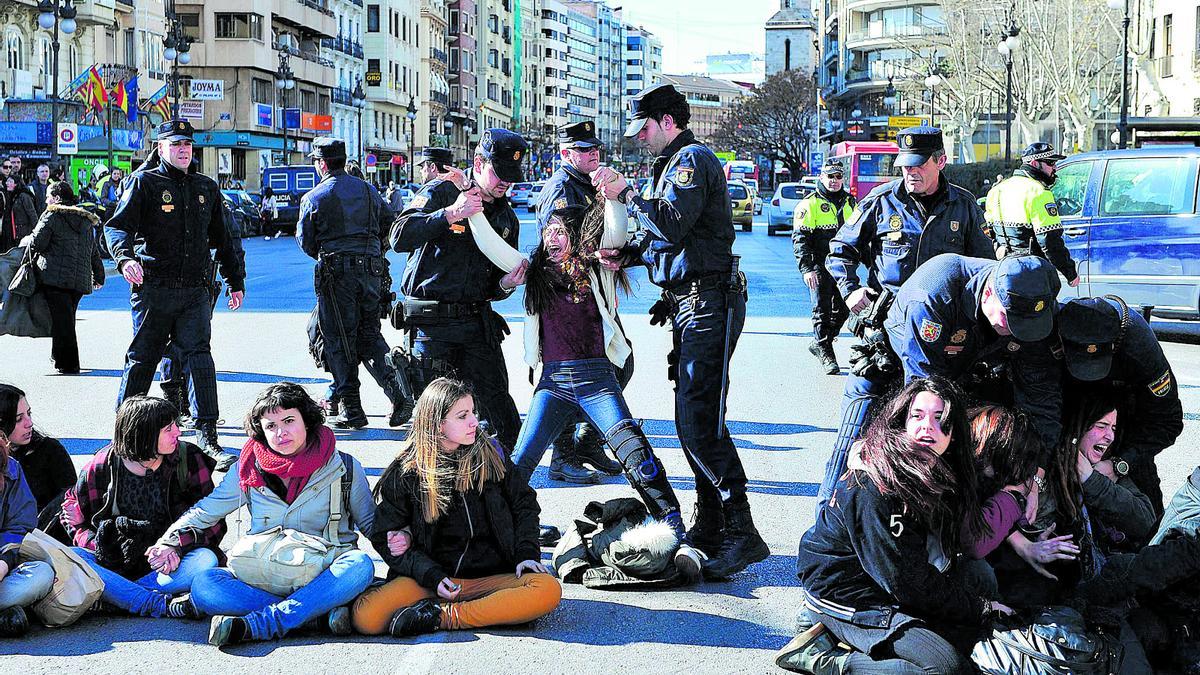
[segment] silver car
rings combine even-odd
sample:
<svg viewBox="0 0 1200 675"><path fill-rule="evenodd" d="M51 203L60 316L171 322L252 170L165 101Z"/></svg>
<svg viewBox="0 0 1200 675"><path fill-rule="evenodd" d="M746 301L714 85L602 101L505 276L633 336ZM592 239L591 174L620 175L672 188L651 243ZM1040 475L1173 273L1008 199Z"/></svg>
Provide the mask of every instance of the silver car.
<svg viewBox="0 0 1200 675"><path fill-rule="evenodd" d="M790 231L792 227L793 212L797 204L812 193L815 188L811 186L796 182L787 182L779 185L772 197L769 205L766 209L768 224L767 229L768 235L772 235L779 231Z"/></svg>

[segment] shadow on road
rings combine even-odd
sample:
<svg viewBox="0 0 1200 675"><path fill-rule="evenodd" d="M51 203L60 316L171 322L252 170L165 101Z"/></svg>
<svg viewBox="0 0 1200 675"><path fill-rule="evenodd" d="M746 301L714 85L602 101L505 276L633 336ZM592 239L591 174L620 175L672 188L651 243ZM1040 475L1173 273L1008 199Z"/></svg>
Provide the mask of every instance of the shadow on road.
<svg viewBox="0 0 1200 675"><path fill-rule="evenodd" d="M644 643L752 649L779 649L793 637L780 634L758 623L701 612L670 609L653 609L623 604L619 600L565 599L543 627L539 626L537 637L550 641L601 646L615 646Z"/></svg>
<svg viewBox="0 0 1200 675"><path fill-rule="evenodd" d="M262 373L254 373L227 371L217 371L217 382L274 384L280 382L287 381L299 384L327 384L331 382L329 378L295 377ZM123 373L121 370L111 369L85 369L78 375L85 377L102 377L121 378ZM156 372L155 381L160 381L160 376Z"/></svg>
<svg viewBox="0 0 1200 675"><path fill-rule="evenodd" d="M776 496L800 496L809 497L816 496L820 484L803 482L776 481L749 479L747 486L747 492ZM530 480L530 485L536 490L589 488L593 485L574 484L549 480L548 467L539 464ZM695 490L695 478L688 476L669 476L668 479L675 490ZM601 484L626 484L625 478L619 476L615 477L606 476L601 479Z"/></svg>

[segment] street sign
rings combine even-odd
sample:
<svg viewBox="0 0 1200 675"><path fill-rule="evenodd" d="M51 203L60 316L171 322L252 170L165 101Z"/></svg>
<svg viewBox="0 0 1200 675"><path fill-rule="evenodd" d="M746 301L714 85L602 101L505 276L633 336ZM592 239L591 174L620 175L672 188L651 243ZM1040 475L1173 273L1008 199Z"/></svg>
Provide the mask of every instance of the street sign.
<svg viewBox="0 0 1200 675"><path fill-rule="evenodd" d="M926 118L918 116L892 116L888 118L887 140L895 140L898 132L906 128L925 125L927 121Z"/></svg>
<svg viewBox="0 0 1200 675"><path fill-rule="evenodd" d="M195 100L224 100L225 96L224 91L224 80L201 80L195 79L190 81L190 85L188 98Z"/></svg>
<svg viewBox="0 0 1200 675"><path fill-rule="evenodd" d="M271 127L273 124L273 110L272 106L266 104L258 103L255 104L256 116L256 125L264 127Z"/></svg>
<svg viewBox="0 0 1200 675"><path fill-rule="evenodd" d="M819 173L820 169L824 162L824 153L815 151L811 153L810 160L810 169L811 173L815 174Z"/></svg>
<svg viewBox="0 0 1200 675"><path fill-rule="evenodd" d="M365 77L366 84L370 86L379 86L382 81L381 71L367 71Z"/></svg>
<svg viewBox="0 0 1200 675"><path fill-rule="evenodd" d="M180 118L194 120L203 120L204 114L204 101L189 101L185 100L178 103L178 111Z"/></svg>
<svg viewBox="0 0 1200 675"><path fill-rule="evenodd" d="M377 163L377 156L372 153L368 153L365 158L365 162L368 167L374 167Z"/></svg>
<svg viewBox="0 0 1200 675"><path fill-rule="evenodd" d="M77 123L59 123L57 130L57 154L64 155L68 155L77 154L79 150L79 136Z"/></svg>

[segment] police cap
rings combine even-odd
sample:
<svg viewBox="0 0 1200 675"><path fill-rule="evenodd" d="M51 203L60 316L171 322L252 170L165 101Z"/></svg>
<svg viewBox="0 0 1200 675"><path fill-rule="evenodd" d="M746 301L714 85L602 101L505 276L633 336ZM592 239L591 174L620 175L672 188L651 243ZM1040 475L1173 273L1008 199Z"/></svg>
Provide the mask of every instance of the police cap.
<svg viewBox="0 0 1200 675"><path fill-rule="evenodd" d="M1065 158L1065 156L1057 153L1051 144L1043 142L1035 142L1026 147L1022 153L1022 162L1027 164L1036 161L1041 161L1053 164Z"/></svg>
<svg viewBox="0 0 1200 675"><path fill-rule="evenodd" d="M518 134L501 128L492 128L484 131L476 150L485 157L492 165L498 177L505 182L513 183L523 180L522 161L526 155L529 147L525 139Z"/></svg>
<svg viewBox="0 0 1200 675"><path fill-rule="evenodd" d="M899 153L894 163L895 166L906 167L913 167L923 165L936 151L944 151L944 143L941 129L926 125L906 128L897 133L897 144L899 148Z"/></svg>
<svg viewBox="0 0 1200 675"><path fill-rule="evenodd" d="M595 136L596 126L594 121L584 121L571 124L563 125L558 128L557 140L561 149L575 148L582 149L588 149L601 146L601 142Z"/></svg>
<svg viewBox="0 0 1200 675"><path fill-rule="evenodd" d="M188 120L170 120L164 122L157 127L157 140L163 141L192 140L194 132L194 128Z"/></svg>
<svg viewBox="0 0 1200 675"><path fill-rule="evenodd" d="M686 104L686 97L670 84L658 84L643 90L629 100L629 111L631 120L625 132L624 137L635 137L645 125L647 120L654 114L668 112L674 109L681 103Z"/></svg>
<svg viewBox="0 0 1200 675"><path fill-rule="evenodd" d="M416 163L419 164L426 162L432 162L440 166L449 166L453 164L453 154L448 148L428 147L423 149L416 159Z"/></svg>
<svg viewBox="0 0 1200 675"><path fill-rule="evenodd" d="M844 174L844 165L840 159L830 159L825 161L820 170L821 175L827 175Z"/></svg>
<svg viewBox="0 0 1200 675"><path fill-rule="evenodd" d="M1032 255L1007 256L996 264L992 279L992 288L1005 310L1011 335L1021 342L1034 342L1048 337L1053 329L1057 295L1062 285L1054 266L1041 256Z"/></svg>
<svg viewBox="0 0 1200 675"><path fill-rule="evenodd" d="M312 141L312 149L308 155L310 158L331 159L346 158L346 152L345 143L341 139L330 137L318 137Z"/></svg>
<svg viewBox="0 0 1200 675"><path fill-rule="evenodd" d="M1108 375L1121 330L1121 312L1104 298L1075 298L1066 303L1059 309L1058 330L1064 350L1064 356L1070 374L1077 379L1085 381L1096 381Z"/></svg>

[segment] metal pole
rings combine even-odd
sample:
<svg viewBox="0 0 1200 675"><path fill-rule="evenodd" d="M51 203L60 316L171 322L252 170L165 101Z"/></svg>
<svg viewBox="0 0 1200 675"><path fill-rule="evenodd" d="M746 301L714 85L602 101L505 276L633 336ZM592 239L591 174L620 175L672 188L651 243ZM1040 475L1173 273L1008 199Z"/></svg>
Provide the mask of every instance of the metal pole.
<svg viewBox="0 0 1200 675"><path fill-rule="evenodd" d="M290 166L290 154L288 142L288 103L287 88L282 89L283 103L282 123L283 125L283 154L285 166Z"/></svg>
<svg viewBox="0 0 1200 675"><path fill-rule="evenodd" d="M113 149L113 137L114 133L112 123L112 106L110 102L110 105L106 107L107 115L107 132L106 136L107 144L107 165L110 171L114 168Z"/></svg>
<svg viewBox="0 0 1200 675"><path fill-rule="evenodd" d="M61 0L54 0L54 22L52 36L52 49L53 53L51 105L52 111L52 129L53 137L50 150L51 156L51 163L55 163L58 157L57 150L57 141L58 133L57 126L59 118L58 113L59 85L59 52L60 48L59 35L59 7Z"/></svg>
<svg viewBox="0 0 1200 675"><path fill-rule="evenodd" d="M1012 91L1012 77L1013 63L1011 53L1006 57L1006 115L1005 132L1006 136L1005 147L1005 161L1010 163L1012 158L1011 151L1012 136L1011 132L1013 112L1012 107L1013 100Z"/></svg>
<svg viewBox="0 0 1200 675"><path fill-rule="evenodd" d="M1119 148L1125 150L1128 146L1128 137L1129 81L1129 49L1128 42L1129 38L1130 14L1129 0L1125 0L1124 8L1122 50L1122 88L1120 122L1118 126L1119 136Z"/></svg>
<svg viewBox="0 0 1200 675"><path fill-rule="evenodd" d="M358 156L360 167L363 167L365 172L365 166L362 142L363 135L362 132L362 106L359 105L357 112L357 144ZM359 104L363 103L363 101L358 101Z"/></svg>
<svg viewBox="0 0 1200 675"><path fill-rule="evenodd" d="M172 60L172 71L171 75L172 85L172 115L173 119L178 119L179 115L179 97L178 66L179 50L182 45L179 42L178 38L181 31L177 30L178 25L177 20L175 0L169 0L168 21L168 34L175 39L176 58Z"/></svg>

